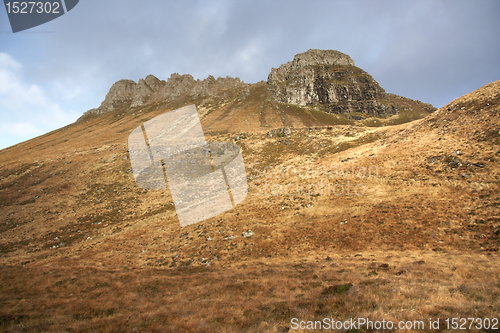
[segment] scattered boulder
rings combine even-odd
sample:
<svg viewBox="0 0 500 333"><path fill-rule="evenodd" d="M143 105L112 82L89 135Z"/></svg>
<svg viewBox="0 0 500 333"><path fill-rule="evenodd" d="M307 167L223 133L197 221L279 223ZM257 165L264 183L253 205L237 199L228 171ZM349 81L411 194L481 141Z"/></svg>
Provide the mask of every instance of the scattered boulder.
<svg viewBox="0 0 500 333"><path fill-rule="evenodd" d="M287 137L291 136L291 129L287 127L285 128L283 128L279 129L279 133L278 135L282 137Z"/></svg>
<svg viewBox="0 0 500 333"><path fill-rule="evenodd" d="M249 229L249 230L246 231L242 233L243 237L248 238L253 236L254 234L254 232L253 231Z"/></svg>
<svg viewBox="0 0 500 333"><path fill-rule="evenodd" d="M274 137L272 136L276 136L278 135L278 131L275 129L273 130L272 130L268 132L267 133L266 135L270 138Z"/></svg>
<svg viewBox="0 0 500 333"><path fill-rule="evenodd" d="M429 164L433 164L440 160L441 158L442 160L442 156L435 156L430 158L429 157L428 162Z"/></svg>
<svg viewBox="0 0 500 333"><path fill-rule="evenodd" d="M247 138L246 133L243 132L239 134L234 136L234 141L237 141L242 140Z"/></svg>

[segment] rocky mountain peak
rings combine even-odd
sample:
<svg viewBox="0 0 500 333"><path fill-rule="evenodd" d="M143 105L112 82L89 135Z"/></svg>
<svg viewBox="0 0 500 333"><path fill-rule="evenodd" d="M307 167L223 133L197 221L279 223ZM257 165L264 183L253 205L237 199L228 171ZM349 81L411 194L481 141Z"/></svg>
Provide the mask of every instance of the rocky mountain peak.
<svg viewBox="0 0 500 333"><path fill-rule="evenodd" d="M298 66L321 65L349 65L354 66L355 64L351 57L341 52L334 50L327 50L311 49L307 51L296 55L295 56L292 62Z"/></svg>
<svg viewBox="0 0 500 333"><path fill-rule="evenodd" d="M268 91L259 93L259 98L277 102L309 107L330 113L345 114L347 118L358 120L373 116L384 116L388 114L397 114L401 111L412 111L413 106L425 112L432 112L436 108L416 101L409 100L402 97L386 93L370 75L356 66L351 56L335 50L324 50L312 49L294 56L293 60L271 70L265 86L257 84L247 85L238 78L209 76L203 80L195 79L190 74L172 73L166 82L150 74L137 82L130 80L121 80L113 84L106 97L98 108L87 111L80 119L81 120L93 115L105 114L116 110L120 112L153 104L161 105L179 100L183 103L199 103L203 100L213 98L219 94L223 95L222 100L226 99L226 94L230 89L232 94L240 94L238 101L244 104L243 100L250 95L250 87L261 87ZM248 103L253 103L250 99Z"/></svg>
<svg viewBox="0 0 500 333"><path fill-rule="evenodd" d="M385 113L394 114L398 112L397 108L383 103L385 92L371 76L356 66L353 60L346 54L333 50L320 50L312 49L306 52L297 54L292 61L272 69L268 77L268 88L272 93L275 100L279 102L301 105L314 105L321 110L332 113L338 113L359 112L377 115Z"/></svg>
<svg viewBox="0 0 500 333"><path fill-rule="evenodd" d="M140 79L136 85L134 91L132 99L131 107L135 107L140 106L146 104L153 94L159 91L164 87L166 83L165 81L161 81L153 75L149 75L144 79Z"/></svg>
<svg viewBox="0 0 500 333"><path fill-rule="evenodd" d="M113 84L105 98L100 107L100 113L105 113L113 110L115 104L118 104L129 99L133 94L135 89L136 83L131 80L120 80Z"/></svg>
<svg viewBox="0 0 500 333"><path fill-rule="evenodd" d="M164 81L162 81L157 78L153 75L148 75L144 80L146 84L150 86L152 90L158 90L164 85Z"/></svg>

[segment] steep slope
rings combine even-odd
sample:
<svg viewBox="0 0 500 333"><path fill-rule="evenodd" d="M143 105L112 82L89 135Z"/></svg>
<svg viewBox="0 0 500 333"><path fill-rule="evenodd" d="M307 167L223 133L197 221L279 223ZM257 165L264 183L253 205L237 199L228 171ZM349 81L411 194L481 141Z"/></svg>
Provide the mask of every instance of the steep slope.
<svg viewBox="0 0 500 333"><path fill-rule="evenodd" d="M449 103L426 118L405 125L395 126L385 131L384 138L369 144L360 146L324 160L326 164L335 164L340 159L350 159L348 163L363 165L376 165L381 174L392 186L394 193L387 194L390 210L375 206L370 210L366 210L368 216L375 219L399 221L411 225L418 221L412 237L419 238L418 234L432 233L439 240L438 244L452 244L467 243L470 248L496 252L500 247L500 217L498 213L500 202L500 101L500 81L496 81L478 89ZM433 201L424 204L430 197L434 197Z"/></svg>

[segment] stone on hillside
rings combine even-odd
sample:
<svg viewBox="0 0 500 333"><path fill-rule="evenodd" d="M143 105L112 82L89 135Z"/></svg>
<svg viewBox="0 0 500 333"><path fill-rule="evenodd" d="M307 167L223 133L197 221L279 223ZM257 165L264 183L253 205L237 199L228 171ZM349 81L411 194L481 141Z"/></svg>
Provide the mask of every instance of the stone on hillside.
<svg viewBox="0 0 500 333"><path fill-rule="evenodd" d="M249 229L249 230L246 231L242 233L243 237L248 238L248 237L252 237L254 234L254 232L253 231Z"/></svg>

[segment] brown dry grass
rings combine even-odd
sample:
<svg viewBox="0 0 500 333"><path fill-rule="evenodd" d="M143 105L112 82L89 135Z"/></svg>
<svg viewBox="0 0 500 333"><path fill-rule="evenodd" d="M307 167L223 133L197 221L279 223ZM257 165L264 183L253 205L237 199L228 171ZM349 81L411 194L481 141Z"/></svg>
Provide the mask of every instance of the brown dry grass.
<svg viewBox="0 0 500 333"><path fill-rule="evenodd" d="M496 317L499 305L498 260L487 255L452 253L443 254L415 251L374 251L346 254L341 254L337 251L321 256L315 250L306 254L292 258L263 259L208 267L148 268L98 268L90 266L68 265L72 258L37 267L10 266L2 268L2 321L4 330L51 331L179 331L194 332L247 331L251 332L276 331L290 326L291 317L318 321L325 317L340 319L365 317L374 319L399 320L420 320L429 318L468 317ZM327 287L349 283L357 287L357 293L327 293Z"/></svg>
<svg viewBox="0 0 500 333"><path fill-rule="evenodd" d="M500 228L499 197L499 82L457 100L424 119L402 125L371 128L348 125L295 129L290 137L271 136L255 131L236 143L242 147L250 185L249 196L234 209L216 217L181 229L168 191L143 190L134 185L126 145L128 133L146 119L161 113L166 109L110 115L76 124L0 151L0 328L4 331L75 331L280 332L289 330L291 317L317 321L325 317L344 319L363 317L391 320L423 320L453 317L498 317L500 288L498 252ZM208 141L231 140L235 134L214 126L218 108L206 114L202 123L213 131ZM335 195L331 189L347 184L363 186L364 195ZM349 292L333 292L335 285L354 284ZM241 234L250 228L256 235L246 239ZM374 170L371 175L359 173L362 167ZM295 193L297 181L306 193ZM292 170L302 171L296 178Z"/></svg>

